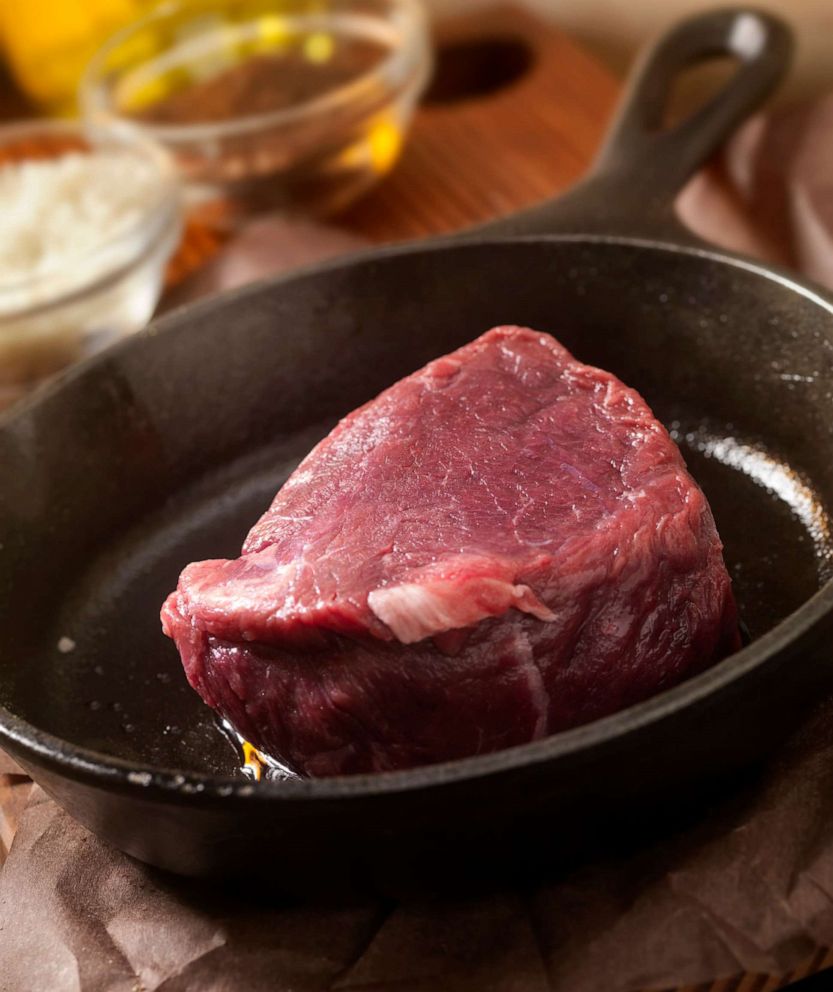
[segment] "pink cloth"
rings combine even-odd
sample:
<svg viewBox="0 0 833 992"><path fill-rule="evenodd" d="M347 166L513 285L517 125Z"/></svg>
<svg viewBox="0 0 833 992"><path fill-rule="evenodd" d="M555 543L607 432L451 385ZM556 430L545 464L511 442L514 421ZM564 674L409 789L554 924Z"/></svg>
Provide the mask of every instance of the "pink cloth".
<svg viewBox="0 0 833 992"><path fill-rule="evenodd" d="M751 119L728 144L718 165L697 175L681 196L678 205L681 218L697 233L716 244L797 269L806 277L833 290L833 93L813 103L796 106Z"/></svg>

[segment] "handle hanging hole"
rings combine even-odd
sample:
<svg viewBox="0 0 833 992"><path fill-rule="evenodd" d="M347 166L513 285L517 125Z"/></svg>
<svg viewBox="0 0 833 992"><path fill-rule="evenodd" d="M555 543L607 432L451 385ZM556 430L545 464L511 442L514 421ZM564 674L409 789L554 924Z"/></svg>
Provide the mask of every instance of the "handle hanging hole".
<svg viewBox="0 0 833 992"><path fill-rule="evenodd" d="M718 55L687 67L678 74L672 84L661 114L660 130L665 130L674 127L692 116L717 93L726 88L730 80L739 70L742 64L740 59L732 55Z"/></svg>
<svg viewBox="0 0 833 992"><path fill-rule="evenodd" d="M535 54L527 42L519 38L504 38L494 37L446 44L440 47L437 53L433 79L424 99L425 104L448 104L470 99L487 97L510 86L526 75L535 62Z"/></svg>

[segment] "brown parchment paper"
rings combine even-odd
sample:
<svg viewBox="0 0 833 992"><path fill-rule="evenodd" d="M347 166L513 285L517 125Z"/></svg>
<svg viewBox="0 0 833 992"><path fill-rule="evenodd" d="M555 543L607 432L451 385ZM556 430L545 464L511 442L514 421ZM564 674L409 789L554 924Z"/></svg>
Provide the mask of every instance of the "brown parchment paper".
<svg viewBox="0 0 833 992"><path fill-rule="evenodd" d="M20 817L27 804L32 787L32 783L15 762L0 750L0 868L6 860L15 834Z"/></svg>
<svg viewBox="0 0 833 992"><path fill-rule="evenodd" d="M151 870L106 847L35 788L18 822L0 828L17 834L0 877L0 991L5 992L267 992L335 989L341 992L628 992L689 986L745 973L784 976L833 944L833 702L820 701L819 710L763 774L678 833L628 855L576 869L573 874L519 891L506 891L476 898L312 908L223 884L179 879ZM728 147L724 160L694 179L680 201L680 213L695 230L721 244L796 267L833 286L833 96L813 106L750 122ZM351 247L338 231L330 242L319 227L307 241L301 229L288 234L277 220L229 247L226 257L191 287L195 295L294 263L285 245L299 239L303 261ZM0 788L32 788L14 767L0 764Z"/></svg>
<svg viewBox="0 0 833 992"><path fill-rule="evenodd" d="M5 992L137 992L311 992L317 990L400 992L628 992L695 984L747 972L782 975L804 963L818 948L833 945L833 702L826 702L762 778L708 812L683 833L628 856L581 868L570 876L530 888L477 897L392 904L304 907L224 883L180 879L149 869L105 846L35 788L0 880L0 987Z"/></svg>

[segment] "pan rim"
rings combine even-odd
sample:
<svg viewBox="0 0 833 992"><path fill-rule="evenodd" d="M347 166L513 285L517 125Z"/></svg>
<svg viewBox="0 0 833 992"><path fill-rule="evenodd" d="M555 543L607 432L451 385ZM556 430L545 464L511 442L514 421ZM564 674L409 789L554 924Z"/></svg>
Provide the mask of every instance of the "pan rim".
<svg viewBox="0 0 833 992"><path fill-rule="evenodd" d="M702 701L720 689L740 681L786 650L799 647L833 611L833 578L765 635L710 669L647 700L596 721L535 741L491 753L401 771L253 784L250 780L138 764L71 743L39 728L0 705L0 744L8 744L12 755L65 777L113 791L129 791L147 801L205 804L272 803L303 805L318 802L392 796L488 778L585 754L640 731ZM184 321L220 304L226 306L272 287L364 263L443 250L543 243L609 244L698 257L746 270L796 292L833 316L833 295L777 266L771 266L722 249L675 244L654 239L598 234L529 235L509 238L479 238L474 234L435 239L431 242L372 248L266 279L174 309L138 333L78 365L0 417L1 431L95 368L161 334L175 334Z"/></svg>

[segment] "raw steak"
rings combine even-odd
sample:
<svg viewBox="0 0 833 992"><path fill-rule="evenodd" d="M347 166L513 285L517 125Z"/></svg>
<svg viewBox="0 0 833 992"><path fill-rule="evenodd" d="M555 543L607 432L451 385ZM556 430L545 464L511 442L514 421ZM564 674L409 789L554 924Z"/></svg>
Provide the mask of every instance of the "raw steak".
<svg viewBox="0 0 833 992"><path fill-rule="evenodd" d="M738 646L736 611L721 546L706 498L686 471L681 454L639 395L610 374L580 363L552 337L523 328L500 327L399 382L347 417L305 458L249 534L240 558L189 564L162 610L164 631L176 641L190 684L248 740L303 774L327 775L396 769L487 752L537 739L626 707L710 665Z"/></svg>

